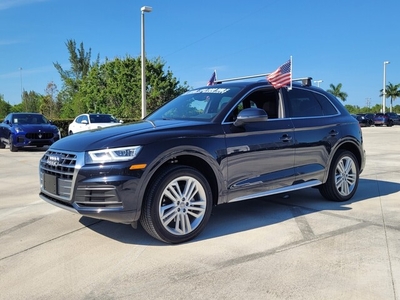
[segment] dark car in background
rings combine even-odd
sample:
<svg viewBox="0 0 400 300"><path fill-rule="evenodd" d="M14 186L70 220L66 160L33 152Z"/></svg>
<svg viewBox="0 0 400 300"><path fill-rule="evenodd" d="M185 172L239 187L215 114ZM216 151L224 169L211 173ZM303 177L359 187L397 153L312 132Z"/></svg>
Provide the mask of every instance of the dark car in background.
<svg viewBox="0 0 400 300"><path fill-rule="evenodd" d="M390 124L387 126L400 125L400 116L397 114L393 112L388 112L384 114L387 116L388 120L388 124Z"/></svg>
<svg viewBox="0 0 400 300"><path fill-rule="evenodd" d="M384 126L390 127L394 125L400 125L400 118L398 114L392 112L389 112L385 113L376 113L374 116L374 122L375 126L381 126L386 125Z"/></svg>
<svg viewBox="0 0 400 300"><path fill-rule="evenodd" d="M360 114L356 114L356 118L359 122L361 127L369 127L373 125L374 125L374 114L370 113L358 113Z"/></svg>
<svg viewBox="0 0 400 300"><path fill-rule="evenodd" d="M358 120L359 123L361 127L369 127L373 125L374 125L374 121L365 115L368 115L366 114L352 114L353 117Z"/></svg>
<svg viewBox="0 0 400 300"><path fill-rule="evenodd" d="M9 113L0 125L0 149L9 146L10 151L14 152L18 151L18 149L29 146L41 147L51 145L55 142L60 139L60 130L48 120L40 113Z"/></svg>
<svg viewBox="0 0 400 300"><path fill-rule="evenodd" d="M388 117L383 113L376 113L374 116L374 125L377 126L381 126L385 125L387 126L389 125L388 121Z"/></svg>
<svg viewBox="0 0 400 300"><path fill-rule="evenodd" d="M53 144L42 157L39 164L40 197L49 203L84 216L137 226L138 221L152 237L168 243L181 243L194 238L204 229L211 215L213 206L314 187L318 188L322 196L331 201L347 201L355 194L365 162L362 132L358 123L347 111L337 98L321 89L311 86L311 78L304 78L290 90L283 88L276 89L267 81L242 81L237 78L191 90L170 101L140 121L123 126L115 126L68 136Z"/></svg>

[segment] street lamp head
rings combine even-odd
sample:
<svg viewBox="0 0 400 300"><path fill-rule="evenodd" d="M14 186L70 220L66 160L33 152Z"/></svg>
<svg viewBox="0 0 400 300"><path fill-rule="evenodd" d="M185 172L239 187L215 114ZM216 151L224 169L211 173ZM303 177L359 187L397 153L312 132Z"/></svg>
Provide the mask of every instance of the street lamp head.
<svg viewBox="0 0 400 300"><path fill-rule="evenodd" d="M318 88L320 85L321 82L322 84L323 80L315 80L314 83L317 83Z"/></svg>
<svg viewBox="0 0 400 300"><path fill-rule="evenodd" d="M141 11L144 12L151 12L152 11L152 7L148 6L143 6L142 8L141 6Z"/></svg>
<svg viewBox="0 0 400 300"><path fill-rule="evenodd" d="M387 61L384 61L384 64L389 64L391 62Z"/></svg>

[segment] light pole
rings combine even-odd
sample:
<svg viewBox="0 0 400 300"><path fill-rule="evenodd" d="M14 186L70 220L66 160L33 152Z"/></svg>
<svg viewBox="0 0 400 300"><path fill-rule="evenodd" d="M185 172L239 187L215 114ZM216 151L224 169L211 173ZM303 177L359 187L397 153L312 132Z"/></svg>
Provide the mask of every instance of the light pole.
<svg viewBox="0 0 400 300"><path fill-rule="evenodd" d="M388 61L384 61L383 64L383 83L382 100L382 113L385 113L386 101L386 64L387 64L391 63Z"/></svg>
<svg viewBox="0 0 400 300"><path fill-rule="evenodd" d="M366 98L366 104L367 108L370 108L371 102L371 98Z"/></svg>
<svg viewBox="0 0 400 300"><path fill-rule="evenodd" d="M320 83L324 82L322 81L324 80L315 80L314 83L317 83L317 87L320 87Z"/></svg>
<svg viewBox="0 0 400 300"><path fill-rule="evenodd" d="M142 120L146 115L146 84L145 63L145 28L144 30L145 25L144 20L144 16L145 12L150 12L152 11L152 7L147 6L143 6L142 8L141 6L141 63L142 91Z"/></svg>

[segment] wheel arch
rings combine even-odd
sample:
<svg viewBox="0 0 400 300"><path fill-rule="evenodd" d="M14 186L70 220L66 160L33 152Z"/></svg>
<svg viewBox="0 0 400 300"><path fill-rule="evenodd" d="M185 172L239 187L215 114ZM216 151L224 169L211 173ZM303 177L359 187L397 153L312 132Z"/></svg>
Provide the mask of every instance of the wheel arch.
<svg viewBox="0 0 400 300"><path fill-rule="evenodd" d="M340 149L345 150L347 150L354 154L357 160L360 173L362 172L364 165L363 161L363 157L364 153L360 152L363 150L360 151L360 146L355 144L356 143L348 141L340 145L340 146L336 151Z"/></svg>
<svg viewBox="0 0 400 300"><path fill-rule="evenodd" d="M365 164L365 160L363 159L364 153L362 153L363 149L360 143L360 142L349 139L343 141L333 150L329 160L329 169L328 167L325 173L324 183L327 180L332 161L336 154L339 150L346 150L352 153L353 153L357 160L358 166L360 171L360 175L363 170Z"/></svg>
<svg viewBox="0 0 400 300"><path fill-rule="evenodd" d="M146 195L148 192L149 188L152 184L157 176L167 167L173 165L187 166L198 170L207 180L211 189L213 199L213 205L216 205L223 189L223 176L221 171L221 167L218 166L216 160L203 150L199 149L194 149L193 146L190 150L184 149L172 149L168 154L164 154L153 162L148 168L148 171L143 174L141 188L139 194L139 198L143 200L141 201L138 210L142 208L144 200L146 202Z"/></svg>

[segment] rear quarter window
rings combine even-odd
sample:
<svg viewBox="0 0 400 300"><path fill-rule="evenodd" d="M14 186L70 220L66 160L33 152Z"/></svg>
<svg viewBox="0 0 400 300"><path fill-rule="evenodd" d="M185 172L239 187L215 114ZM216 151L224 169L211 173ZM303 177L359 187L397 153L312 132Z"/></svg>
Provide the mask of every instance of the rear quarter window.
<svg viewBox="0 0 400 300"><path fill-rule="evenodd" d="M319 116L334 115L338 113L337 109L334 106L328 98L321 94L301 89L294 89L286 93L288 99L289 117L310 117Z"/></svg>
<svg viewBox="0 0 400 300"><path fill-rule="evenodd" d="M334 115L338 113L337 109L334 106L330 101L328 98L323 95L317 93L313 94L315 95L322 108L324 115Z"/></svg>

